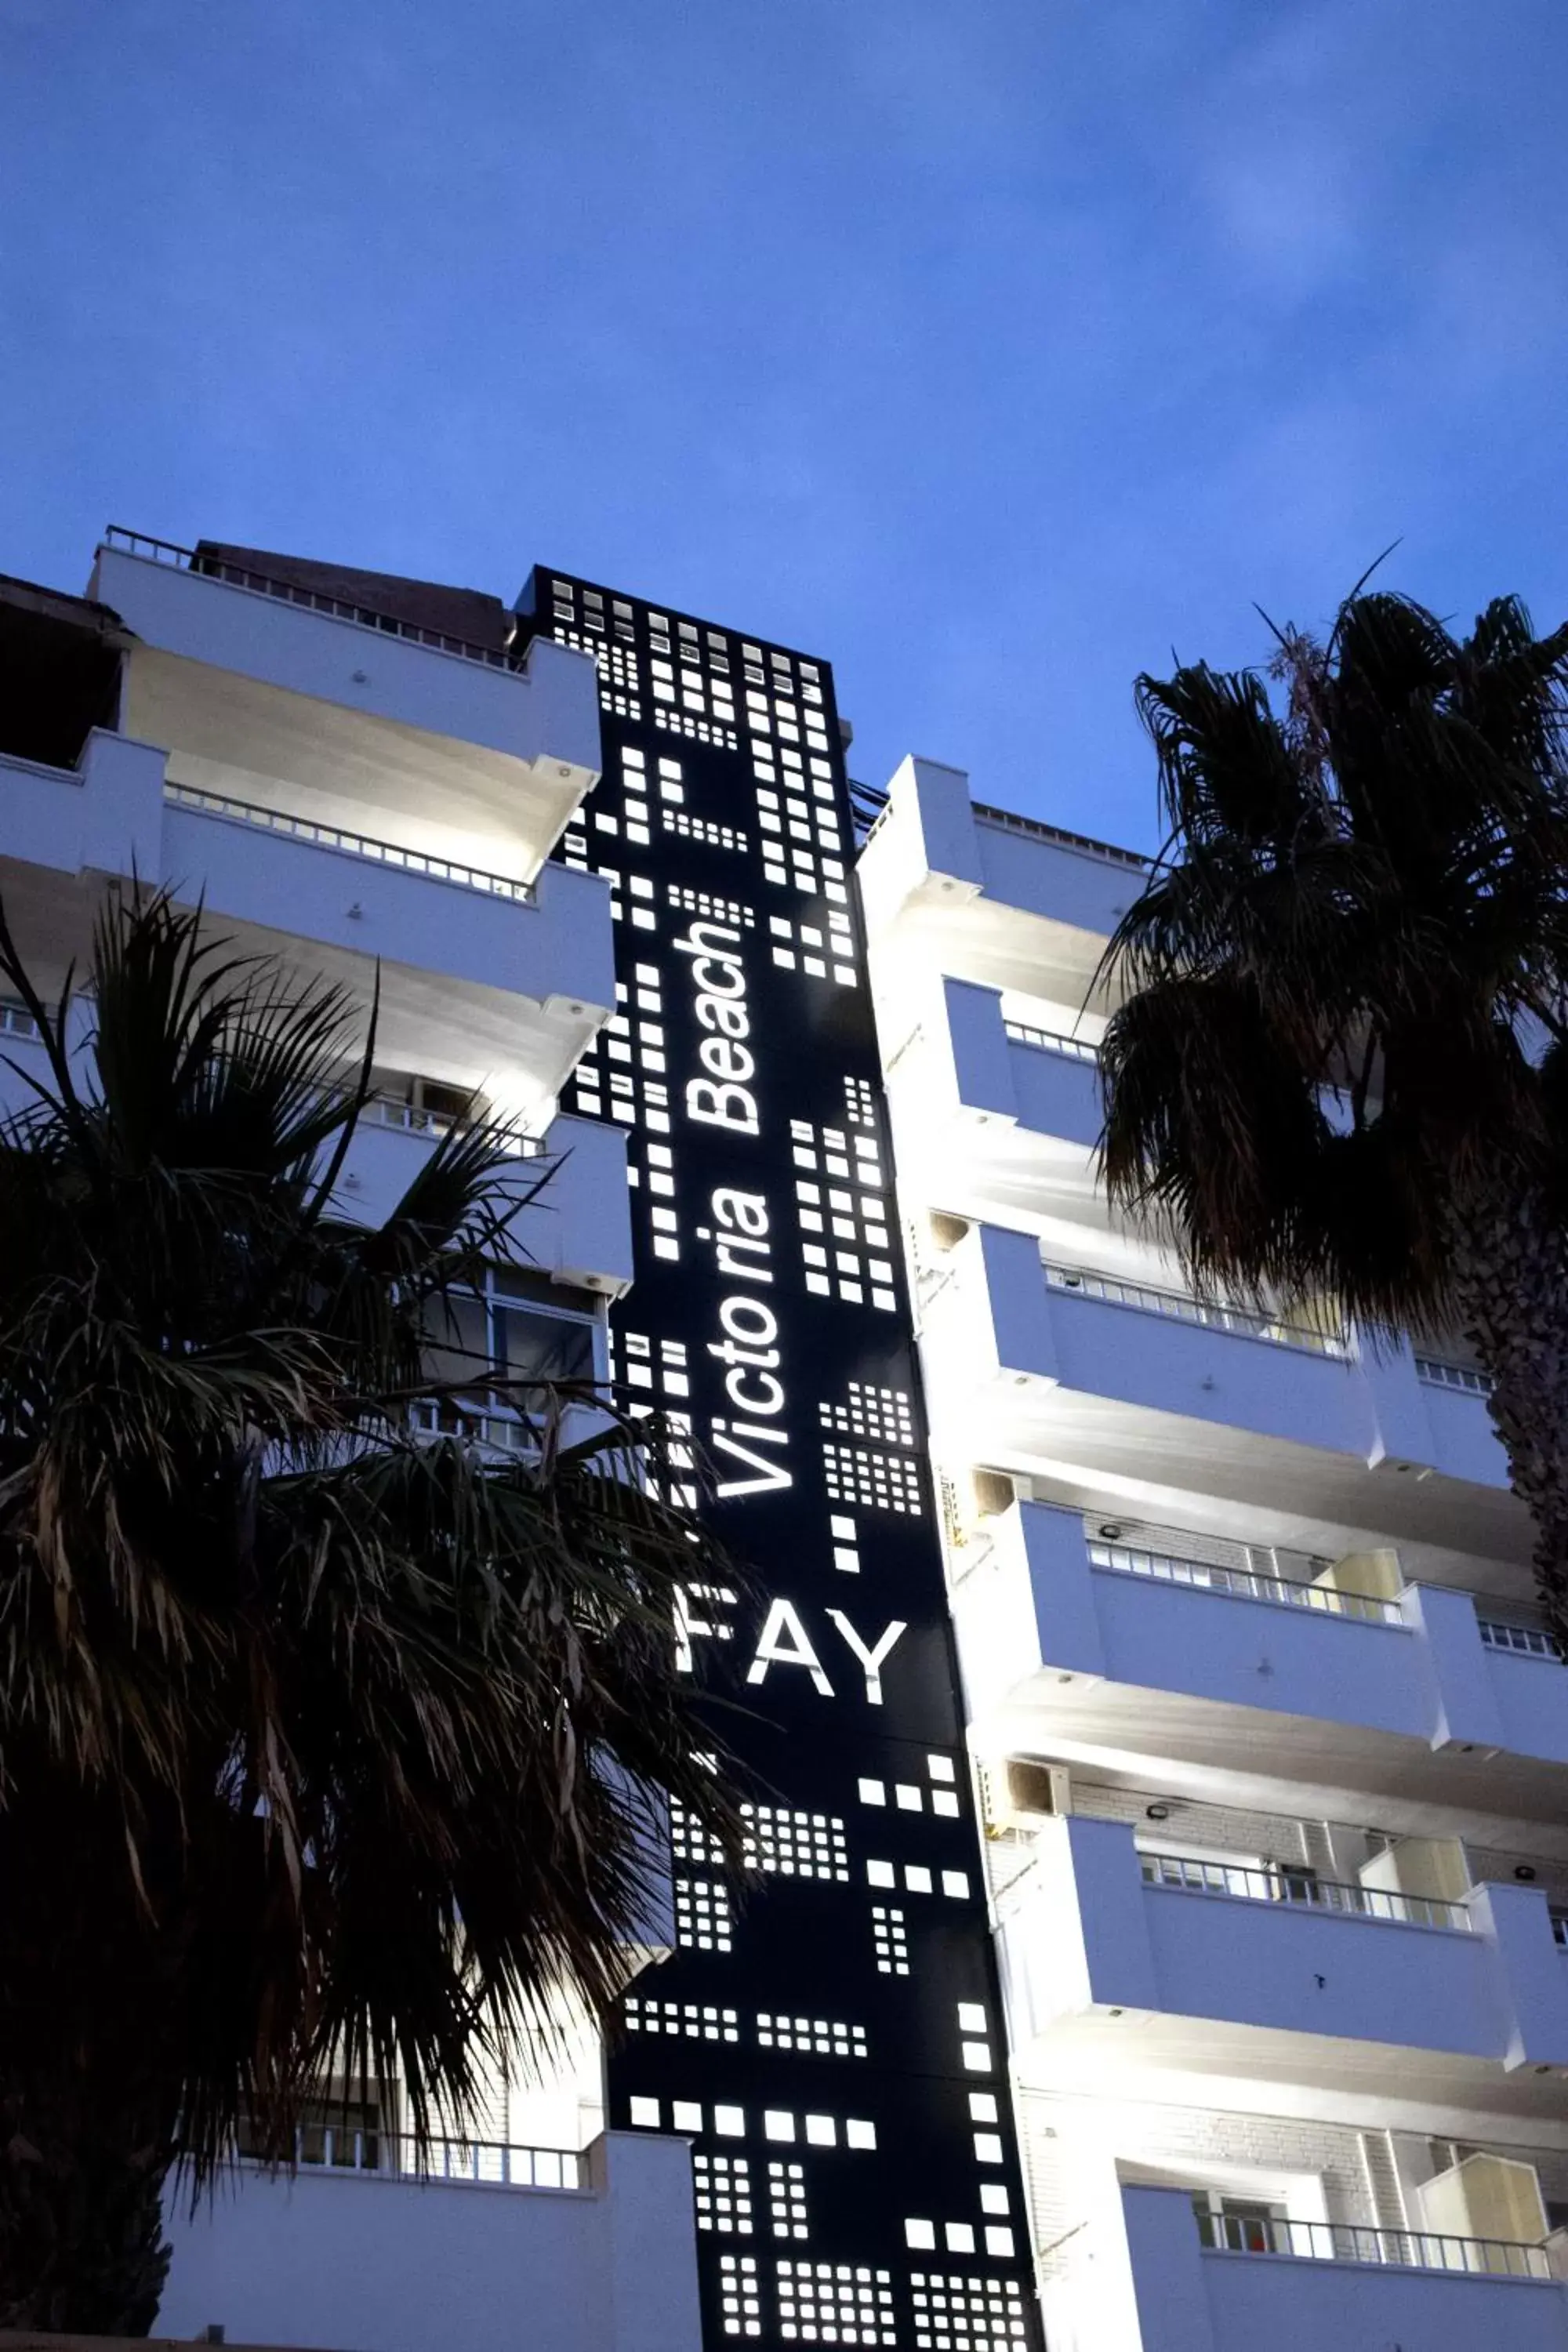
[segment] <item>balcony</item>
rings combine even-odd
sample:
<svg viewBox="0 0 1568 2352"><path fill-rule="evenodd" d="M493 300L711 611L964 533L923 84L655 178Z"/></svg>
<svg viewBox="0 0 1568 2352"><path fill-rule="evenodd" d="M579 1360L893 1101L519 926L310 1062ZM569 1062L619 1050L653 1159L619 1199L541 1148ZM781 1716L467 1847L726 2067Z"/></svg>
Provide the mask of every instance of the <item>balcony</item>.
<svg viewBox="0 0 1568 2352"><path fill-rule="evenodd" d="M1568 2294L1552 2271L1553 2251L1542 2245L1288 2220L1261 2229L1199 2228L1187 2193L1180 2189L1128 2185L1121 2194L1135 2326L1116 2342L1146 2352L1384 2352L1400 2345L1427 2352L1473 2352L1478 2344L1497 2344L1510 2352L1563 2352L1568 2346ZM1086 2331L1084 2344L1102 2340Z"/></svg>
<svg viewBox="0 0 1568 2352"><path fill-rule="evenodd" d="M1146 862L1132 853L971 802L966 775L933 762L909 759L891 780L887 807L858 865L879 1002L896 1021L898 994L909 979L934 970L992 989L1014 988L1079 1005L1092 989L1105 938L1142 888Z"/></svg>
<svg viewBox="0 0 1568 2352"><path fill-rule="evenodd" d="M282 2347L331 2345L345 2352L697 2352L700 2338L689 2153L681 2140L612 2132L576 2153L472 2146L438 2151L430 2179L404 2168L395 2143L384 2140L374 2169L347 2144L287 2179L246 2165L219 2185L215 2200L192 2216L184 2200L172 2200L166 2226L174 2252L156 2327L162 2336L191 2340L216 2323L232 2341Z"/></svg>
<svg viewBox="0 0 1568 2352"><path fill-rule="evenodd" d="M1065 1012L1052 1029L1005 1016L1002 992L931 974L899 991L898 1017L914 1024L907 1037L896 1043L884 1016L884 1045L889 1049L889 1095L903 1186L910 1199L953 1213L1039 1230L1047 1219L1066 1217L1104 1228L1104 1210L1097 1193L1095 1159L1101 1121L1095 1024L1073 1026Z"/></svg>
<svg viewBox="0 0 1568 2352"><path fill-rule="evenodd" d="M1366 1885L1338 1886L1301 1872L1137 1849L1130 1825L1077 1816L1043 1823L1033 1863L999 1903L999 1937L1014 2048L1026 2082L1044 2069L1054 2083L1112 2084L1125 2071L1237 2074L1352 2095L1397 2083L1404 2096L1522 2115L1555 2113L1559 2091L1546 2072L1568 2063L1568 1980L1544 1894L1521 1885L1473 1887L1463 1902L1437 1902Z"/></svg>
<svg viewBox="0 0 1568 2352"><path fill-rule="evenodd" d="M525 1157L520 1157L508 1190L525 1199L510 1229L525 1262L555 1281L617 1297L630 1285L633 1274L629 1198L626 1171L626 1138L624 1129L562 1115ZM372 1223L384 1220L437 1141L438 1129L428 1114L410 1115L404 1105L370 1106L346 1157L341 1190L346 1213ZM539 1181L541 1155L557 1161L536 1197L529 1198Z"/></svg>
<svg viewBox="0 0 1568 2352"><path fill-rule="evenodd" d="M192 551L112 529L99 552L89 593L117 612L132 635L122 722L130 733L169 748L178 781L249 802L320 797L323 818L366 835L395 830L414 845L451 853L476 867L532 876L599 772L597 689L592 661L541 636L520 661L248 572L216 575L193 567Z"/></svg>
<svg viewBox="0 0 1568 2352"><path fill-rule="evenodd" d="M1346 1790L1560 1824L1568 1790L1568 1674L1546 1634L1494 1614L1497 1604L1469 1592L1431 1584L1358 1591L1355 1567L1321 1569L1315 1580L1182 1555L1173 1538L1163 1549L1087 1538L1080 1512L1021 1502L985 1523L982 1543L963 1552L952 1603L973 1721L987 1750L1032 1749L1068 1759L1113 1759L1121 1769L1150 1773L1173 1763L1224 1773L1244 1801L1266 1804L1288 1780L1297 1804L1331 1813Z"/></svg>
<svg viewBox="0 0 1568 2352"><path fill-rule="evenodd" d="M507 1116L545 1117L563 1078L616 1002L607 887L600 878L549 865L533 882L467 866L396 839L376 838L167 782L163 752L131 739L95 730L79 770L67 772L0 759L0 886L24 951L39 970L86 955L97 895L106 877L162 882L189 898L200 894L214 920L242 951L272 952L348 986L368 1005L378 964L382 982L378 1047L384 1060L489 1091Z"/></svg>
<svg viewBox="0 0 1568 2352"><path fill-rule="evenodd" d="M1484 1396L1440 1394L1439 1403L1480 1420L1463 1453L1435 1426L1426 1401L1439 1393L1418 1377L1408 1349L1377 1352L1328 1328L1208 1305L1171 1286L1060 1258L1046 1265L1030 1234L976 1223L919 1267L919 1307L931 1421L938 1448L947 1458L1037 1475L1068 1475L1153 1517L1190 1517L1195 1496L1352 1528L1378 1528L1391 1538L1502 1559L1524 1558L1530 1538L1523 1511L1508 1490L1501 1450L1487 1425Z"/></svg>

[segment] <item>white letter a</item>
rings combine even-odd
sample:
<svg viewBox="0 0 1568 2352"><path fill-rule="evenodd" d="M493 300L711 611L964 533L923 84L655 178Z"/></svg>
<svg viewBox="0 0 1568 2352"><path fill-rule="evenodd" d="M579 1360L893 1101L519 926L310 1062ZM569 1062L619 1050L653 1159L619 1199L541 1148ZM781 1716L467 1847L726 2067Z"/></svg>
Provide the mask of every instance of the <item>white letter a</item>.
<svg viewBox="0 0 1568 2352"><path fill-rule="evenodd" d="M763 1684L769 1665L775 1663L806 1667L820 1696L833 1697L833 1688L804 1630L796 1612L787 1601L776 1598L771 1604L747 1677L748 1685Z"/></svg>

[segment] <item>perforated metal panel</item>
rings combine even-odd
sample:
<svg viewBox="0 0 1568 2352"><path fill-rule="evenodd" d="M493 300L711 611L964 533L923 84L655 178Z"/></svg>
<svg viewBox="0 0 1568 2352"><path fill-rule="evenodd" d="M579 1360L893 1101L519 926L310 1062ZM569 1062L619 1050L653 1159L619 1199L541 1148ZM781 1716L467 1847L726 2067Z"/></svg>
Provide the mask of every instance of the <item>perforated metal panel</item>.
<svg viewBox="0 0 1568 2352"><path fill-rule="evenodd" d="M1004 2038L931 1491L908 1300L893 1231L891 1171L852 865L854 835L827 666L562 574L535 574L531 625L597 658L606 771L559 854L612 879L621 993L616 1021L568 1093L567 1108L624 1126L631 1155L637 1281L615 1322L615 1368L633 1396L686 1416L718 1483L710 1507L757 1589L692 1588L672 1636L686 1669L745 1703L722 1727L748 1769L746 1870L731 1881L694 1824L675 1822L677 1953L634 1986L610 2066L611 2124L692 2137L708 2344L1014 2347L1036 2342L1026 2222L1005 2088Z"/></svg>

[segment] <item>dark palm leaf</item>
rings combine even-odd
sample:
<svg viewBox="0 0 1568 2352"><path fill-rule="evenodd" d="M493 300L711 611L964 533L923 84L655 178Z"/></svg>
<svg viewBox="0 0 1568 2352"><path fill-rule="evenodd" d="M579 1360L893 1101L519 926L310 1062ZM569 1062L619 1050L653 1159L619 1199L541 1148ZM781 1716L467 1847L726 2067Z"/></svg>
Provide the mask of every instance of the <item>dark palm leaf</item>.
<svg viewBox="0 0 1568 2352"><path fill-rule="evenodd" d="M322 2074L398 2074L416 2135L458 2113L480 2067L567 2002L602 2011L622 1984L658 1877L658 1809L673 1798L732 1847L736 1812L714 1764L715 1733L673 1671L672 1623L682 1582L732 1573L692 1516L669 1505L668 1433L584 1391L514 1393L481 1356L431 1368L488 1269L517 1257L510 1226L561 1164L521 1157L515 1136L470 1118L439 1140L381 1226L356 1223L337 1180L369 1087L369 1045L345 995L235 955L164 896L127 896L104 907L89 978L95 1028L86 1054L67 1050L71 1004L43 1005L0 922L0 966L41 1022L52 1081L0 1150L0 1884L29 1893L0 1914L0 2325L146 2326L157 2299L158 2189L177 2144L204 2179L246 2121L279 2151ZM511 1418L522 1449L501 1457L477 1439L475 1403Z"/></svg>

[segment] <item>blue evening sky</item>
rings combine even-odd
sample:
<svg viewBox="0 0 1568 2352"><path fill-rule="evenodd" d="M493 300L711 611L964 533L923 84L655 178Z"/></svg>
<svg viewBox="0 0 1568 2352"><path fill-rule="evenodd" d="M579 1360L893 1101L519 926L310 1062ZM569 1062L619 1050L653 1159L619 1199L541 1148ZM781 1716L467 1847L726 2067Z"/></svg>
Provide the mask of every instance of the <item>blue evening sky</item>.
<svg viewBox="0 0 1568 2352"><path fill-rule="evenodd" d="M1238 662L1264 647L1253 604L1310 624L1391 540L1402 542L1383 577L1464 618L1491 593L1522 591L1542 626L1568 614L1568 6L1558 0L0 0L0 569L77 588L110 519L181 541L207 534L515 593L533 560L553 562L831 657L857 733L855 771L876 782L911 748L969 769L977 795L1136 844L1154 826L1150 761L1130 709L1132 676L1171 655Z"/></svg>

